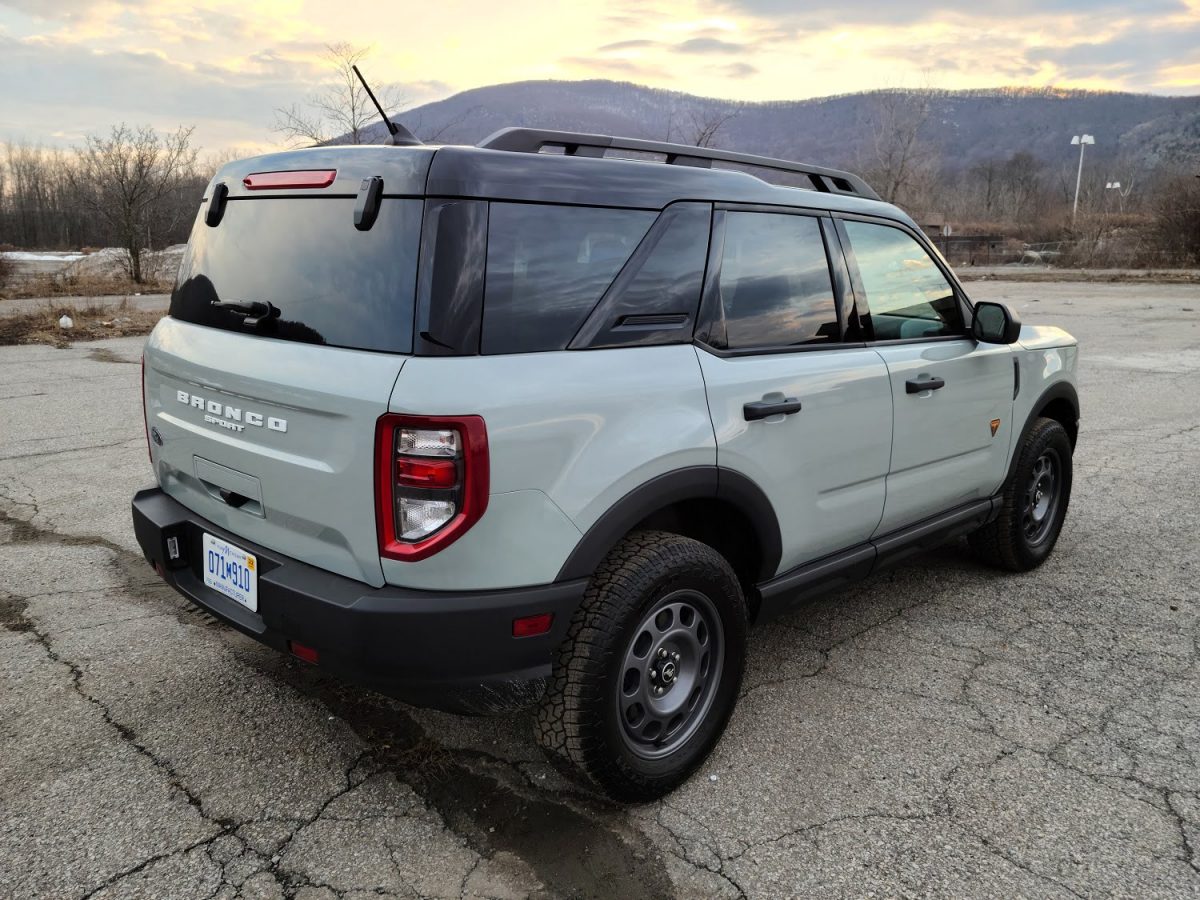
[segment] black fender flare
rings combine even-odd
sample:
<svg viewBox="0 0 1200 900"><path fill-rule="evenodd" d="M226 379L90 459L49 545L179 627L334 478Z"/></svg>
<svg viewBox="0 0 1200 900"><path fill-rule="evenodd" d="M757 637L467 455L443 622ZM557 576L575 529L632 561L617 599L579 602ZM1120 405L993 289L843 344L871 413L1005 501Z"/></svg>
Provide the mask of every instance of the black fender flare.
<svg viewBox="0 0 1200 900"><path fill-rule="evenodd" d="M1059 381L1047 387L1034 402L1013 447L1012 455L1006 475L1005 485L1012 478L1020 455L1019 451L1022 442L1043 409L1050 403L1056 400L1065 399L1071 406L1074 411L1076 426L1078 422L1080 408L1077 390L1072 384L1066 381Z"/></svg>
<svg viewBox="0 0 1200 900"><path fill-rule="evenodd" d="M715 466L695 466L677 470L657 476L630 491L602 514L583 536L560 569L556 582L589 577L617 543L638 523L652 514L681 501L699 499L716 499L728 502L746 516L753 528L762 554L758 576L759 582L772 577L778 567L782 552L781 532L773 506L760 486L741 473Z"/></svg>

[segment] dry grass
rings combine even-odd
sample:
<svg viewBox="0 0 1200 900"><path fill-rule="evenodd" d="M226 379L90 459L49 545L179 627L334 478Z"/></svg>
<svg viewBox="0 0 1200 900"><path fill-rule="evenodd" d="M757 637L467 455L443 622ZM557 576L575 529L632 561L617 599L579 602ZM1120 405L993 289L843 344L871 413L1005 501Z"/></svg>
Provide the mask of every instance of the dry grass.
<svg viewBox="0 0 1200 900"><path fill-rule="evenodd" d="M974 270L970 267L955 268L955 273L963 282L989 280L1032 282L1150 283L1167 284L1200 284L1200 269L1092 269L1048 267L1024 267L1014 266L981 267L984 271Z"/></svg>
<svg viewBox="0 0 1200 900"><path fill-rule="evenodd" d="M161 311L149 311L132 308L126 301L116 306L46 304L42 309L9 315L0 315L0 345L25 344L47 344L62 348L76 342L148 334L163 315ZM58 323L63 314L73 318L73 328L62 329Z"/></svg>
<svg viewBox="0 0 1200 900"><path fill-rule="evenodd" d="M103 296L121 296L139 293L169 293L173 287L171 281L155 280L138 285L125 275L102 273L81 273L70 271L53 273L36 273L18 277L9 277L7 284L0 282L0 299L13 299L70 296L98 297Z"/></svg>

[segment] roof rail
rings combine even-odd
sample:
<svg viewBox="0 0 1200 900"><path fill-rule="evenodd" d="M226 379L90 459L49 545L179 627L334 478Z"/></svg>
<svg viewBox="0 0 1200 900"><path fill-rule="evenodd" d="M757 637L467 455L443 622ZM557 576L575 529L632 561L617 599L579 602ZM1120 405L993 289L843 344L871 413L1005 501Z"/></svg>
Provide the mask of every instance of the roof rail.
<svg viewBox="0 0 1200 900"><path fill-rule="evenodd" d="M665 155L665 164L709 168L716 161L807 175L816 191L880 200L878 194L860 177L848 172L796 162L749 154L685 145L621 137L529 128L509 127L497 131L477 144L480 148L515 152L538 153L545 147L562 147L565 155L604 158L606 150L626 150Z"/></svg>

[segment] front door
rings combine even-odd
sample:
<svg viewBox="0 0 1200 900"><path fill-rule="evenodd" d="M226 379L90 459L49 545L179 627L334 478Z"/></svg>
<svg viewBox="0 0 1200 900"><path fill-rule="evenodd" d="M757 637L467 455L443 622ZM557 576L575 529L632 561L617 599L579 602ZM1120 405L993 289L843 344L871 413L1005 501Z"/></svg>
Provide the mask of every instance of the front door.
<svg viewBox="0 0 1200 900"><path fill-rule="evenodd" d="M963 298L924 247L909 232L888 224L847 219L842 224L858 305L870 345L888 366L894 410L892 448L883 516L876 534L884 534L974 500L988 498L999 489L1005 474L1013 405L1014 371L1010 347L979 343L969 336Z"/></svg>

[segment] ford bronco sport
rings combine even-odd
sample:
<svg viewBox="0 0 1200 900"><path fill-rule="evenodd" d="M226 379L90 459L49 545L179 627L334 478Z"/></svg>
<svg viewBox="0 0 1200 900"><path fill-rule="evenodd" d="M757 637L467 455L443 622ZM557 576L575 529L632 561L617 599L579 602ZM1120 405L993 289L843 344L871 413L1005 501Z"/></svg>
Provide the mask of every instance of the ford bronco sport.
<svg viewBox="0 0 1200 900"><path fill-rule="evenodd" d="M148 338L143 364L146 431L157 486L135 495L132 514L140 547L161 576L194 603L262 643L409 702L478 714L537 704L536 736L554 761L617 799L651 799L680 784L714 747L738 698L750 625L952 537L966 535L983 560L1013 572L1036 568L1053 549L1068 507L1078 418L1075 339L1058 328L1022 326L1005 306L973 302L913 221L852 174L774 159L598 135L507 128L476 146L322 147L228 163L205 191L167 315Z"/></svg>

